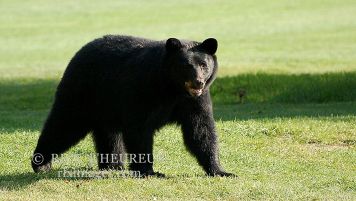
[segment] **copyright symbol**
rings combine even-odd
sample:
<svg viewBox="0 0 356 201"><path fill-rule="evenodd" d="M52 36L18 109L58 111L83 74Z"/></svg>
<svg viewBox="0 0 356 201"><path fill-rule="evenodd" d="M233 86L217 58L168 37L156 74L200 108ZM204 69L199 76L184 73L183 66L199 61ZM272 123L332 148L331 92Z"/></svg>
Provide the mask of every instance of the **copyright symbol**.
<svg viewBox="0 0 356 201"><path fill-rule="evenodd" d="M43 164L41 163L45 160L44 159L43 155L39 153L35 153L32 158L32 162L37 165Z"/></svg>

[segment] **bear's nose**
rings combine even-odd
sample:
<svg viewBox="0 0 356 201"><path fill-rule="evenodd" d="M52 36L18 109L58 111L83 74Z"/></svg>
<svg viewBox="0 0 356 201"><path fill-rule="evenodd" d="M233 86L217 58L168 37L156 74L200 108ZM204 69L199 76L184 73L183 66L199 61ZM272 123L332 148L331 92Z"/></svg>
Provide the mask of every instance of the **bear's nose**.
<svg viewBox="0 0 356 201"><path fill-rule="evenodd" d="M198 89L200 89L204 87L204 82L201 80L195 80L194 83L194 87Z"/></svg>

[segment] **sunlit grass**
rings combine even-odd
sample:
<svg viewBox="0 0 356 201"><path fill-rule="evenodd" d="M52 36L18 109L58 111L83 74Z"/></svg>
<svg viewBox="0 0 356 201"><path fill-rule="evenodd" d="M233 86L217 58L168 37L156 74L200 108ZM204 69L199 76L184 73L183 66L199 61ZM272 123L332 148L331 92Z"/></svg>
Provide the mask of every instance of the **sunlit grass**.
<svg viewBox="0 0 356 201"><path fill-rule="evenodd" d="M70 59L79 48L94 38L110 33L140 36L160 40L175 37L201 41L208 37L216 37L219 42L218 54L220 66L227 69L221 71L222 75L229 74L257 72L290 73L317 73L341 71L356 71L356 26L355 15L356 5L353 0L318 0L288 1L280 0L267 2L255 1L235 1L227 0L218 2L214 1L137 1L133 2L115 1L96 2L78 1L2 1L0 9L0 74L4 77L59 77Z"/></svg>

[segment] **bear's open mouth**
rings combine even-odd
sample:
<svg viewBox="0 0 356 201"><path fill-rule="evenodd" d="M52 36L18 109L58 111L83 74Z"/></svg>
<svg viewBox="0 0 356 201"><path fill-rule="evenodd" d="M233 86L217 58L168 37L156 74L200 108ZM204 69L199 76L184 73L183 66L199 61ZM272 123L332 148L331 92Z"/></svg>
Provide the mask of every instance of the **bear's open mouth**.
<svg viewBox="0 0 356 201"><path fill-rule="evenodd" d="M200 88L194 88L191 83L192 82L185 82L185 87L187 91L190 95L194 97L195 96L200 96L202 94L203 90L204 87Z"/></svg>
<svg viewBox="0 0 356 201"><path fill-rule="evenodd" d="M188 91L190 94L190 95L195 96L200 96L202 93L203 89L199 89L189 88Z"/></svg>

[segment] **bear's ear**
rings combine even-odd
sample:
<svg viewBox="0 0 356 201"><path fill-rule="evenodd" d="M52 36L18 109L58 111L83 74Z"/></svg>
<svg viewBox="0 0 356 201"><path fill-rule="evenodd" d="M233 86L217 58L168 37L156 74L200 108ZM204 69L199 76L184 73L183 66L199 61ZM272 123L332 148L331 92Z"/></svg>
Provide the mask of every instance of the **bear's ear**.
<svg viewBox="0 0 356 201"><path fill-rule="evenodd" d="M211 55L214 55L217 50L218 44L217 40L214 38L209 38L205 40L204 40L202 44L200 45L202 49L202 50Z"/></svg>
<svg viewBox="0 0 356 201"><path fill-rule="evenodd" d="M174 38L169 38L166 42L166 48L168 52L172 52L177 51L181 49L183 47L181 43L178 39Z"/></svg>

